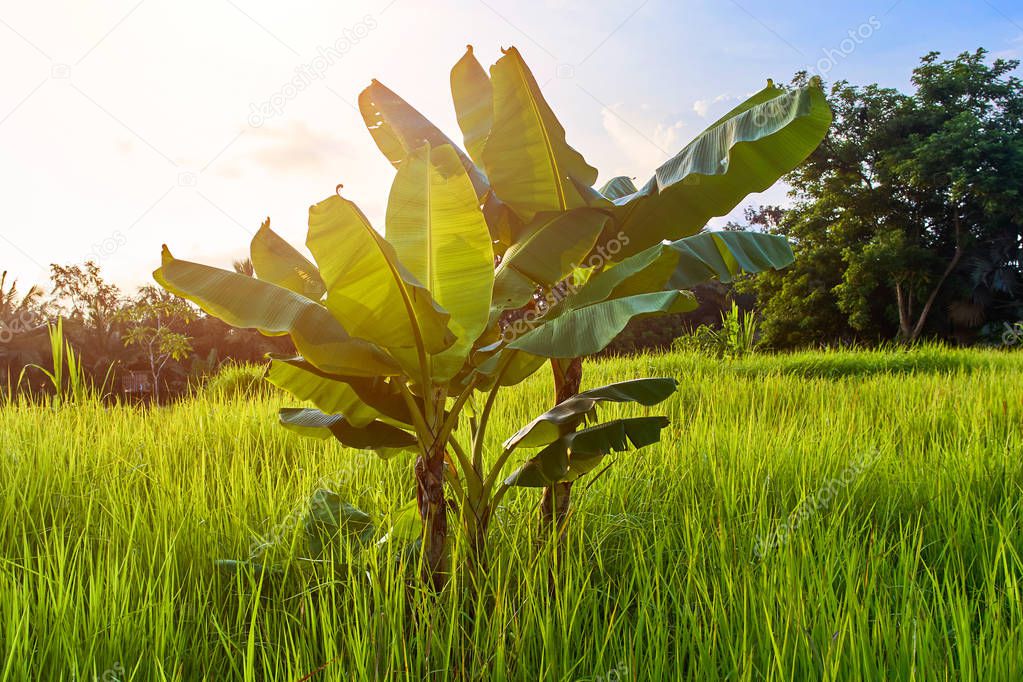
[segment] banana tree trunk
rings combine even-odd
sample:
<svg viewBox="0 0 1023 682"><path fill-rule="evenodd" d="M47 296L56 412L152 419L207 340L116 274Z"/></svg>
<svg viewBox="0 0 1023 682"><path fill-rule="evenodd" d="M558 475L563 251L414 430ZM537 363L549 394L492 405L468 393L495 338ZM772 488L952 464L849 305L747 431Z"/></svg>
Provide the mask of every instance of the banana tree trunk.
<svg viewBox="0 0 1023 682"><path fill-rule="evenodd" d="M490 518L490 509L479 510L473 509L465 509L463 514L468 542L468 552L466 558L467 575L471 580L471 584L474 591L478 586L482 578L487 574L488 566L486 551L486 541Z"/></svg>
<svg viewBox="0 0 1023 682"><path fill-rule="evenodd" d="M559 544L565 528L565 523L570 507L572 482L562 482L546 487L543 492L540 508L540 535L541 541L552 533L552 526L558 528ZM551 360L551 365L554 373L555 391L555 405L579 393L582 379L582 358L575 358L568 361Z"/></svg>
<svg viewBox="0 0 1023 682"><path fill-rule="evenodd" d="M428 456L419 456L416 461L415 470L417 485L417 505L424 528L423 542L422 579L425 584L432 585L435 590L441 590L447 584L449 569L449 561L447 541L448 530L447 525L446 503L444 493L444 471L445 453L443 447L439 447Z"/></svg>

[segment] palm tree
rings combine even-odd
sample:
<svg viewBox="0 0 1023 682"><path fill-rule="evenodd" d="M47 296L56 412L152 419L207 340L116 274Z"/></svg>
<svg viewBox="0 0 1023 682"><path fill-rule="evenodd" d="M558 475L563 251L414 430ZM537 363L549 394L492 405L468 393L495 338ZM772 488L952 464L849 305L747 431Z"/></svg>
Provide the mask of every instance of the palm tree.
<svg viewBox="0 0 1023 682"><path fill-rule="evenodd" d="M40 361L41 357L34 349L36 333L24 333L38 331L41 327L38 309L43 290L34 284L23 296L19 296L16 280L7 285L7 270L0 274L0 376L10 383L12 369Z"/></svg>
<svg viewBox="0 0 1023 682"><path fill-rule="evenodd" d="M7 270L0 275L0 319L7 327L12 326L13 321L18 320L26 313L31 311L38 303L43 294L43 290L34 284L19 301L16 279L6 286Z"/></svg>

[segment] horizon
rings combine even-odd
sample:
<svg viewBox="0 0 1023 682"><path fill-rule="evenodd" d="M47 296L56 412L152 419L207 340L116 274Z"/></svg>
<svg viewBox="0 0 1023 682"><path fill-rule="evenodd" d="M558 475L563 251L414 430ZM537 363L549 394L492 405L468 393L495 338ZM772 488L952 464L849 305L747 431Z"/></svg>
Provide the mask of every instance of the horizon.
<svg viewBox="0 0 1023 682"><path fill-rule="evenodd" d="M248 254L249 240L266 216L281 235L304 250L307 207L330 194L339 182L379 229L394 170L378 152L354 104L360 90L373 79L382 81L461 143L449 98L448 71L470 43L485 68L498 58L501 47L519 46L574 147L601 171L598 184L616 175L635 176L638 184L714 119L771 78L785 84L799 69L819 73L828 84L841 80L909 89L911 72L925 53L938 50L946 58L984 47L991 58L1023 56L1023 10L987 0L931 3L892 0L830 10L827 16L809 16L794 2L669 3L657 0L589 5L585 13L566 0L535 0L500 12L487 2L439 2L427 17L407 0L362 1L344 9L321 3L304 13L265 3L224 2L168 7L142 0L95 12L65 2L64 22L52 23L52 8L10 7L0 10L1 54L10 65L0 100L0 132L7 219L0 233L5 255L0 265L23 288L48 284L48 265L96 261L107 279L128 291L150 282L164 242L179 257L225 267ZM731 215L710 222L716 228L751 205L785 202L785 187L748 197Z"/></svg>

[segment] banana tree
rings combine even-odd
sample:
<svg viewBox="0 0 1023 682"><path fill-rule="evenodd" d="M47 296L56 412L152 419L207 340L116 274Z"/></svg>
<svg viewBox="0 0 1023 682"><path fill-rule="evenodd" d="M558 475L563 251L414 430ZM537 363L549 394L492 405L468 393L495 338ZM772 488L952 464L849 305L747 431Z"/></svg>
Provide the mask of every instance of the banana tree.
<svg viewBox="0 0 1023 682"><path fill-rule="evenodd" d="M715 124L660 168L642 190L620 177L595 190L596 172L571 146L518 52L512 47L486 75L469 50L452 72L452 88L468 154L397 95L375 80L359 97L360 109L379 148L397 169L389 198L384 236L375 231L361 211L338 193L309 209L308 259L263 225L251 244L256 279L176 259L166 250L156 280L230 324L291 336L300 355L272 360L268 379L316 407L282 410L280 422L290 429L392 457L403 451L415 451L416 505L423 523L423 576L439 587L447 572L447 505L454 504L473 557L480 558L494 509L511 487L544 485L549 519L567 507L569 486L609 454L654 442L667 421L649 416L595 424L597 404L611 400L651 406L676 389L671 379L580 392L582 357L602 350L633 318L693 310L696 299L685 289L704 279L786 265L792 258L786 242L762 235L700 233L708 217L728 212L746 193L764 189L808 154L825 133L831 117L818 84L790 91L770 86ZM486 430L500 388L518 383L549 361L555 372L556 405L488 458ZM520 449L539 449L508 477L503 471ZM479 392L483 408L460 420Z"/></svg>
<svg viewBox="0 0 1023 682"><path fill-rule="evenodd" d="M504 467L520 449L551 446L584 419L595 420L597 403L610 401L652 406L675 392L674 379L631 381L576 396L556 415L543 415L489 458L486 449L487 428L500 388L534 373L549 357L600 350L634 317L690 310L695 303L689 292L673 290L635 296L602 289L599 277L564 299L565 309L516 339L504 338L498 318L492 238L471 177L453 146L426 144L405 156L390 191L384 236L377 232L356 205L338 193L310 207L307 246L314 259L310 261L264 224L251 243L256 278L179 259L164 246L162 266L153 274L158 283L229 324L273 335L290 334L299 355L272 358L267 379L312 406L282 409L280 424L306 436L335 439L347 447L371 450L388 459L412 450L417 488L416 503L423 526L423 578L440 588L448 572L448 503L455 506L475 566L481 565L486 535L497 504L511 487L529 479L525 474L504 478ZM563 451L572 473L607 454L654 443L668 420L646 416L608 421ZM484 401L478 416L466 420L464 412L478 393Z"/></svg>
<svg viewBox="0 0 1023 682"><path fill-rule="evenodd" d="M729 213L746 195L767 189L806 158L825 137L832 116L818 78L803 87L787 89L771 83L720 118L656 170L640 189L627 177L614 177L596 191L597 171L566 141L566 134L517 49L511 47L486 73L470 46L449 74L453 100L466 151L456 151L481 204L497 257L491 320L503 315L505 338L530 330L539 315L549 324L561 315L576 320L564 295L593 280L592 292L605 292L607 300L686 288L714 278L727 282L737 275L787 267L794 258L786 239L769 234L704 232L708 219ZM399 171L412 150L425 143L455 145L446 135L391 90L374 80L359 97L360 110L378 147ZM565 344L551 357L556 405L579 393L582 379L581 356L601 344ZM567 515L573 479L546 481L540 515L545 525ZM514 372L503 381L520 380L523 374Z"/></svg>

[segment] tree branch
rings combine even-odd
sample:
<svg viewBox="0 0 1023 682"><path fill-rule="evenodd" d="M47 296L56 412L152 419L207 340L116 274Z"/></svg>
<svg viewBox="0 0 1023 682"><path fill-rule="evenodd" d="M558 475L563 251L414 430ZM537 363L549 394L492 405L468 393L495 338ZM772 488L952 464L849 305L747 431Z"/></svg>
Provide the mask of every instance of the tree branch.
<svg viewBox="0 0 1023 682"><path fill-rule="evenodd" d="M961 221L957 209L953 215L953 219L955 227L955 238L956 246L954 254L951 260L926 301L922 309L916 325L910 338L911 341L915 341L921 333L927 318L941 288L946 280L954 270L961 259L963 251L961 241Z"/></svg>

